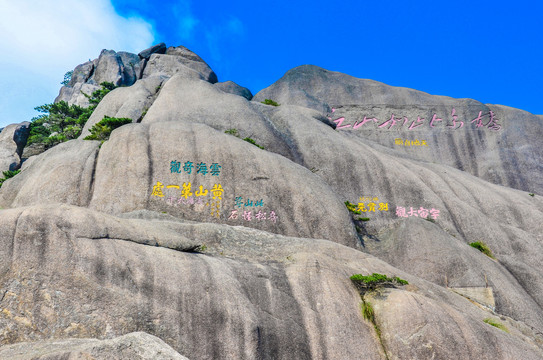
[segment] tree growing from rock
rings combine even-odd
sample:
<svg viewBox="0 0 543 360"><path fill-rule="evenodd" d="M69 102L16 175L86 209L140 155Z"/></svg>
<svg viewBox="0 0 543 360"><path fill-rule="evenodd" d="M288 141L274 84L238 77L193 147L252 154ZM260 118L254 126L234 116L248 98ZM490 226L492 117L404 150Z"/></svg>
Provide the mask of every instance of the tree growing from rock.
<svg viewBox="0 0 543 360"><path fill-rule="evenodd" d="M41 105L34 109L44 114L37 117L33 118L30 127L30 135L27 145L39 143L45 145L47 149L58 144L78 137L81 133L83 128L97 106L104 97L112 90L116 87L113 83L103 82L100 89L95 91L90 95L84 94L89 100L90 106L86 108L73 104L71 105L64 101L60 101L56 103Z"/></svg>

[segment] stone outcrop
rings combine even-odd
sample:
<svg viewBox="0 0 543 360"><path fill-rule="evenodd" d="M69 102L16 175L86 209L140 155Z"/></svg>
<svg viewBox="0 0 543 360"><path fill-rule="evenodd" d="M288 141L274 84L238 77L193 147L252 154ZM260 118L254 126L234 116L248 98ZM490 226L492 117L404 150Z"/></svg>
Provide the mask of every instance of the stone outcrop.
<svg viewBox="0 0 543 360"><path fill-rule="evenodd" d="M67 85L61 88L55 102L63 101L85 107L89 106L88 98L84 94L90 95L94 91L100 88L100 83L109 82L117 86L127 87L132 85L138 80L144 78L163 75L169 77L179 72L186 73L188 68L193 70L199 74L206 80L214 83L218 81L216 75L206 63L198 56L183 46L166 48L165 44L161 43L139 53L138 55L126 52L116 52L112 50L103 50L97 59L79 65L73 70L71 79Z"/></svg>
<svg viewBox="0 0 543 360"><path fill-rule="evenodd" d="M0 178L3 171L13 171L19 169L21 165L23 150L26 144L30 130L29 128L30 122L22 122L24 123L8 125L0 133Z"/></svg>
<svg viewBox="0 0 543 360"><path fill-rule="evenodd" d="M25 161L21 173L6 181L0 189L0 333L0 358L26 350L35 358L120 356L145 359L160 355L196 359L519 359L543 359L543 199L542 149L537 145L543 131L543 118L515 109L429 94L352 77L311 66L296 67L277 82L256 95L232 82L218 83L214 72L200 57L184 47L167 48L162 44L135 55L104 51L98 60L78 66L66 91L80 86L95 86L96 78L131 82L106 94L85 127L82 137L104 116L133 118L134 122L114 130L107 142L71 140ZM410 284L363 295L374 309L374 322L365 320L360 309L362 298L348 277L373 272L406 278ZM481 240L493 250L493 259L468 245ZM135 56L139 59L139 75L123 68ZM344 202L354 203L359 214L349 212ZM276 100L281 106L262 105L264 99ZM488 289L480 299L472 289Z"/></svg>
<svg viewBox="0 0 543 360"><path fill-rule="evenodd" d="M144 59L149 59L149 57L153 54L163 54L166 52L167 48L164 42L159 44L155 45L138 53L138 57L143 60Z"/></svg>
<svg viewBox="0 0 543 360"><path fill-rule="evenodd" d="M95 214L70 206L37 206L3 211L0 220L2 273L4 278L1 323L3 343L65 338L113 338L135 331L143 331L158 337L178 352L191 359L250 358L304 359L315 358L357 358L382 359L383 351L372 324L364 321L359 309L360 296L347 277L354 273L386 273L407 279L410 285L404 289L396 289L373 300L386 349L390 357L402 358L406 350L414 358L450 358L453 350L462 358L470 358L471 354L500 353L502 358L514 358L514 354L522 353L524 359L539 359L543 354L534 341L539 338L528 326L503 318L511 333L507 334L484 323L489 314L463 297L446 289L403 272L368 254L324 240L283 237L258 230L207 223L188 223L160 213L148 221L149 213L135 212L106 224ZM146 221L154 224L147 227L148 236L153 236L153 231L174 231L195 239L205 239L206 252L202 254L169 250L161 246L146 246L119 238L127 221L132 221L134 226ZM459 328L469 336L470 342L461 342Z"/></svg>
<svg viewBox="0 0 543 360"><path fill-rule="evenodd" d="M31 360L90 359L100 360L121 359L146 360L188 360L186 357L182 356L157 337L141 332L124 335L114 339L109 340L87 339L68 339L43 341L32 343L20 343L15 345L0 347L0 358L15 360Z"/></svg>
<svg viewBox="0 0 543 360"><path fill-rule="evenodd" d="M241 86L232 81L228 81L224 82L216 83L215 86L221 90L227 93L229 93L241 96L247 99L247 100L251 100L253 96L250 90L247 88Z"/></svg>
<svg viewBox="0 0 543 360"><path fill-rule="evenodd" d="M261 101L268 98L280 103L309 107L329 116L334 120L344 118L337 128L346 134L374 142L386 148L392 148L403 157L412 159L445 164L470 173L490 182L530 192L543 193L543 147L539 146L543 133L543 118L518 109L497 105L483 104L475 100L432 95L412 89L391 86L372 80L360 79L344 74L330 71L311 65L305 65L290 70L274 84L255 95L252 101ZM405 146L406 141L416 141L420 144L424 140L428 146ZM481 114L483 119L475 121Z"/></svg>
<svg viewBox="0 0 543 360"><path fill-rule="evenodd" d="M136 122L140 122L154 101L164 82L167 78L166 76L156 75L140 80L130 87L122 87L114 89L108 96L108 100L100 102L85 125L79 138L83 139L90 134L90 129L97 123L102 120L105 116L121 118L129 118Z"/></svg>

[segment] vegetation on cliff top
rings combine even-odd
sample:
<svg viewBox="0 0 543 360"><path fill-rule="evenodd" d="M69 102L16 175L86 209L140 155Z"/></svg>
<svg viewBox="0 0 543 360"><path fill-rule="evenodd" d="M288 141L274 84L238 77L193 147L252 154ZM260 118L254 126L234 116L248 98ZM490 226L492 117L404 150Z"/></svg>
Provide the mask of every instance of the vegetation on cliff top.
<svg viewBox="0 0 543 360"><path fill-rule="evenodd" d="M86 108L76 105L69 105L66 101L61 101L57 103L47 104L34 108L43 114L32 119L30 126L30 134L27 145L36 144L44 144L47 149L61 143L79 137L83 128L97 106L104 97L112 90L116 88L114 84L107 82L103 82L100 89L95 91L90 95L83 93L89 100L90 106Z"/></svg>

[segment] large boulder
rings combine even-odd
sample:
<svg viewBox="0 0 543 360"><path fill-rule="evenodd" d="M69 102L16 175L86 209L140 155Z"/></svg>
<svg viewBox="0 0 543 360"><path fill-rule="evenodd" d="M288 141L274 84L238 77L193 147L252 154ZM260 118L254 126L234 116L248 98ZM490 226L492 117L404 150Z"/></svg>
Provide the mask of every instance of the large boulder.
<svg viewBox="0 0 543 360"><path fill-rule="evenodd" d="M29 135L30 130L29 128L30 122L24 122L19 124L11 124L4 128L0 133L0 178L3 171L13 171L19 169L21 165L21 157Z"/></svg>
<svg viewBox="0 0 543 360"><path fill-rule="evenodd" d="M97 123L102 120L105 116L121 118L129 118L136 122L140 122L151 106L167 77L158 75L149 77L138 81L131 87L119 87L110 92L106 96L98 105L85 125L79 138L83 139L90 134L90 129Z"/></svg>
<svg viewBox="0 0 543 360"><path fill-rule="evenodd" d="M88 80L89 84L99 85L103 82L110 82L117 86L130 86L135 82L139 75L139 59L136 55L124 52L117 53L112 50L103 50L96 62L94 71L92 75Z"/></svg>
<svg viewBox="0 0 543 360"><path fill-rule="evenodd" d="M227 131L236 131L241 138L250 138L266 149L291 159L295 157L285 139L280 137L274 126L267 120L266 115L269 107L248 101L244 98L236 95L223 92L209 82L190 78L177 74L167 81L162 88L158 97L149 110L142 122L148 124L157 122L202 123L222 132Z"/></svg>
<svg viewBox="0 0 543 360"><path fill-rule="evenodd" d="M330 112L333 105L401 105L408 104L412 105L429 104L451 101L455 99L444 96L434 96L424 92L402 87L393 87L373 80L356 78L346 74L331 71L312 65L302 65L287 71L284 76L273 84L257 93L254 97L254 101L263 101L269 98L281 104L296 105L311 108L323 113Z"/></svg>
<svg viewBox="0 0 543 360"><path fill-rule="evenodd" d="M165 43L160 43L158 44L153 46L138 53L138 57L143 60L144 59L149 59L149 57L153 54L163 54L165 53L167 48L166 47Z"/></svg>
<svg viewBox="0 0 543 360"><path fill-rule="evenodd" d="M55 102L64 101L84 107L88 107L89 103L88 98L82 94L91 95L93 91L100 89L100 84L104 82L110 82L117 86L129 86L135 83L141 76L144 65L137 55L126 52L118 52L104 49L97 59L78 65L73 71L71 79L69 83L61 88Z"/></svg>
<svg viewBox="0 0 543 360"><path fill-rule="evenodd" d="M88 204L92 195L92 191L94 180L94 169L100 143L91 141L74 140L69 142L60 144L39 155L33 157L24 163L21 173L5 182L0 190L2 200L0 200L6 207L9 202L12 207L24 206L30 204L64 203L84 206Z"/></svg>
<svg viewBox="0 0 543 360"><path fill-rule="evenodd" d="M68 85L72 87L78 83L86 83L92 75L94 71L95 67L95 63L92 61L88 61L75 67L73 71Z"/></svg>
<svg viewBox="0 0 543 360"><path fill-rule="evenodd" d="M59 202L91 208L113 214L119 214L140 209L163 211L178 217L195 221L227 223L233 225L244 225L286 235L313 238L318 236L351 246L358 246L358 241L345 206L315 174L283 157L259 149L253 145L229 135L216 131L206 125L163 122L149 125L141 124L126 125L114 131L109 141L102 145L97 141L74 140L55 147L42 154L0 189L0 205L13 207ZM196 144L207 143L203 149ZM184 169L189 162L193 166ZM184 185L190 187L185 193Z"/></svg>
<svg viewBox="0 0 543 360"><path fill-rule="evenodd" d="M143 72L142 78L158 74L170 77L178 73L186 73L187 69L191 69L201 76L202 79L213 83L217 83L217 76L205 62L201 61L196 61L182 56L163 54L154 54L150 56Z"/></svg>
<svg viewBox="0 0 543 360"><path fill-rule="evenodd" d="M122 359L145 360L188 360L158 338L143 332L135 332L112 339L103 340L95 339L77 339L47 340L35 342L26 342L0 347L0 358L4 359L19 360L50 360L73 359L90 359L99 360Z"/></svg>
<svg viewBox="0 0 543 360"><path fill-rule="evenodd" d="M253 96L250 90L247 88L241 86L232 81L228 81L224 82L220 82L215 84L216 87L225 92L241 96L247 99L247 100L251 100Z"/></svg>

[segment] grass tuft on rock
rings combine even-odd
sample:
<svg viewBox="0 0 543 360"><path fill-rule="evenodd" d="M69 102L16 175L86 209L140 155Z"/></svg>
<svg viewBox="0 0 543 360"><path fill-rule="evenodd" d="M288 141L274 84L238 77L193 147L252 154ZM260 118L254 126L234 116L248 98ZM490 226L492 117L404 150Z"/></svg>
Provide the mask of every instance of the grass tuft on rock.
<svg viewBox="0 0 543 360"><path fill-rule="evenodd" d="M270 99L265 99L265 100L260 103L262 103L266 105L276 106L280 106L281 105L276 102Z"/></svg>
<svg viewBox="0 0 543 360"><path fill-rule="evenodd" d="M265 148L262 146L256 143L252 138L247 137L243 139L243 140L248 142L258 147L259 148L264 150Z"/></svg>
<svg viewBox="0 0 543 360"><path fill-rule="evenodd" d="M476 241L469 244L471 247L475 248L489 257L493 259L495 259L495 258L492 253L492 252L488 246L484 242L480 241Z"/></svg>
<svg viewBox="0 0 543 360"><path fill-rule="evenodd" d="M509 331L506 326L490 318L485 318L487 319L482 320L486 323L499 329L508 333L509 333Z"/></svg>
<svg viewBox="0 0 543 360"><path fill-rule="evenodd" d="M348 202L350 201L345 201L344 203L349 211L350 212L353 214L361 215L361 212L357 210L357 206L355 204Z"/></svg>
<svg viewBox="0 0 543 360"><path fill-rule="evenodd" d="M374 310L370 302L365 301L361 303L362 312L364 319L370 321L370 322L375 323L375 317Z"/></svg>
<svg viewBox="0 0 543 360"><path fill-rule="evenodd" d="M232 128L227 130L226 129L225 133L228 134L238 137L240 137L239 134L238 130L234 128Z"/></svg>

